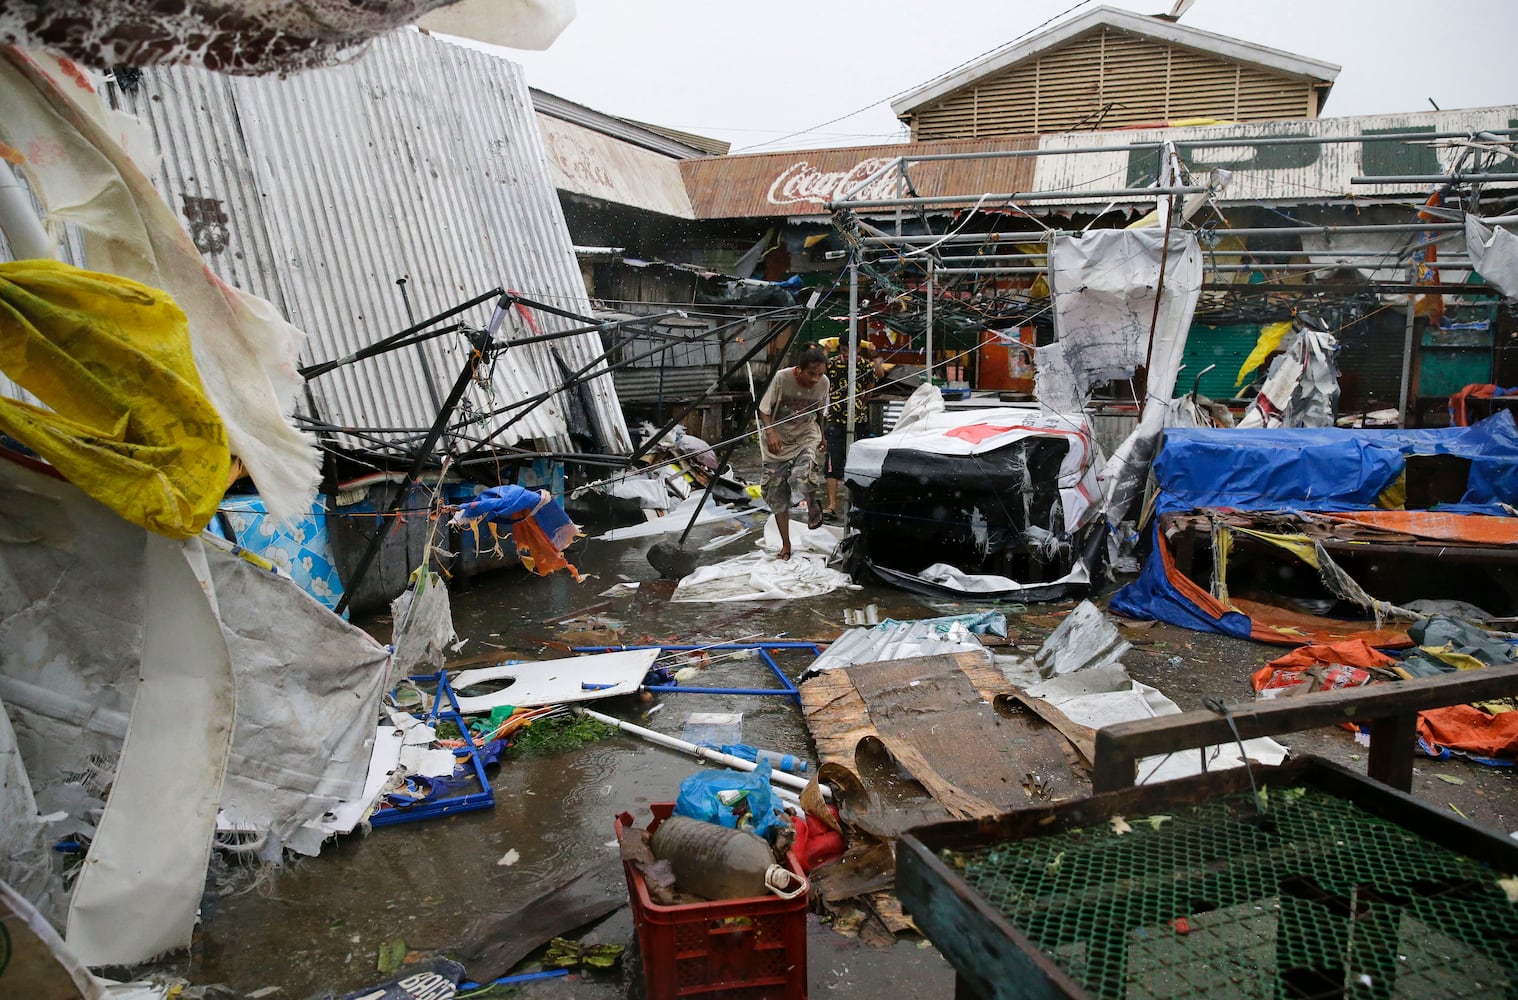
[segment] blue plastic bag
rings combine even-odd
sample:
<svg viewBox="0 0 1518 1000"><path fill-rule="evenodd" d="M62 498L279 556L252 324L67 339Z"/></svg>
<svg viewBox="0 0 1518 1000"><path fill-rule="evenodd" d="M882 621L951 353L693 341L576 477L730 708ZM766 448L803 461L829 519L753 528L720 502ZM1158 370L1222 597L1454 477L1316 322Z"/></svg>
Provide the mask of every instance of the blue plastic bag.
<svg viewBox="0 0 1518 1000"><path fill-rule="evenodd" d="M753 772L703 770L693 773L681 782L674 812L679 815L732 828L745 829L766 838L770 829L778 823L777 812L783 817L780 801L770 786L772 770L769 761L761 761ZM744 803L743 815L740 819L735 808L739 802Z"/></svg>

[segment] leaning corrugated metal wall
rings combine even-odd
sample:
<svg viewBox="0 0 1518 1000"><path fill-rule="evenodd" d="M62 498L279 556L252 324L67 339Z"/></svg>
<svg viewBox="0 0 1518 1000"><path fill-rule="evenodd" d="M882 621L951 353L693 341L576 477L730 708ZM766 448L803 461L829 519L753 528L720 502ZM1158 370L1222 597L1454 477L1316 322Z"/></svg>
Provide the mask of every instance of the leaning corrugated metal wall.
<svg viewBox="0 0 1518 1000"><path fill-rule="evenodd" d="M119 106L149 122L161 150L156 178L166 198L182 215L211 267L229 282L272 300L310 339L301 359L306 363L340 358L412 325L396 281L404 276L414 317L428 318L498 286L587 317L591 311L520 68L510 62L406 30L379 39L354 63L283 79L228 77L186 67L148 70L131 92L111 91ZM335 370L309 381L300 413L348 428L389 428L364 438L340 435L338 443L372 448L376 437L403 451L427 429L470 355L464 336L454 334ZM462 412L479 417L455 448L488 435L519 410L491 416L493 410L561 384L564 373L594 364L603 350L597 333L507 350L468 391ZM496 439L503 446L533 440L552 448L583 450L568 438L568 398L556 396ZM610 377L598 377L582 393L599 447L627 450L627 431ZM535 332L513 315L521 333L564 331L580 324L537 311ZM472 326L485 326L493 307L485 303L459 318Z"/></svg>

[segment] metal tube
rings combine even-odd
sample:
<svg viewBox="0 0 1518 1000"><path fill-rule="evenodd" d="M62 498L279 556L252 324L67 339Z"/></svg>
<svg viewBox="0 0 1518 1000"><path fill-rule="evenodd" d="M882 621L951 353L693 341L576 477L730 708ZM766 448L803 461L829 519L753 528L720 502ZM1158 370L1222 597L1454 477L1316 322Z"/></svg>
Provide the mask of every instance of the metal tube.
<svg viewBox="0 0 1518 1000"><path fill-rule="evenodd" d="M1301 250L1263 250L1249 249L1203 250L1207 254L1228 256L1275 257L1298 257L1316 254L1330 254L1337 257L1356 258L1396 258L1400 255L1414 251L1417 247L1410 245L1402 248L1384 251L1374 250L1357 250L1343 251L1323 249ZM940 258L943 263L1012 260L1038 261L1047 257L1047 252L1028 254L997 254L954 256L947 256ZM1447 258L1440 256L1440 264L1445 263L1447 259L1468 262L1468 258Z"/></svg>
<svg viewBox="0 0 1518 1000"><path fill-rule="evenodd" d="M1224 235L1251 236L1307 234L1322 234L1331 235L1365 233L1459 232L1464 230L1464 223L1409 223L1377 225L1312 225L1272 227L1213 228L1210 232ZM867 236L862 238L863 243L882 246L942 244L1011 243L1042 237L1042 233L1033 232L1003 233L994 234L980 233L962 233L949 236L904 236L895 238L887 236Z"/></svg>
<svg viewBox="0 0 1518 1000"><path fill-rule="evenodd" d="M676 750L738 770L752 772L758 767L755 762L707 748L582 707L572 706L571 710L576 714L582 714L628 733L639 736L657 745ZM782 771L774 770L771 777L772 784L779 784L798 791L804 791L810 782ZM825 797L831 798L831 792L827 785L818 785Z"/></svg>
<svg viewBox="0 0 1518 1000"><path fill-rule="evenodd" d="M991 204L1019 201L1067 201L1071 199L1110 199L1130 197L1137 199L1146 199L1158 196L1195 194L1209 192L1208 186L1189 186L1156 187L1095 190L1077 190L1003 193L988 193L980 195L957 195L895 199L881 199L849 202L833 201L827 203L828 210L890 208L901 204L917 208L929 208L939 206L961 206L978 202Z"/></svg>
<svg viewBox="0 0 1518 1000"><path fill-rule="evenodd" d="M1470 131L1452 132L1411 132L1374 135L1261 137L1257 138L1238 137L1190 140L1174 137L1168 140L1183 150L1241 146L1267 146L1333 144L1353 142L1374 142L1423 141L1443 139L1470 139L1474 134ZM1148 142L1053 149L1002 150L974 153L910 155L900 158L907 163L1036 156L1108 153L1124 150L1161 149L1162 140ZM1495 136L1518 135L1518 129L1484 129L1479 132Z"/></svg>
<svg viewBox="0 0 1518 1000"><path fill-rule="evenodd" d="M1261 266L1241 265L1203 265L1206 271L1216 273L1244 273L1258 271L1308 272L1334 269L1338 267L1351 267L1355 265L1310 264L1274 264ZM972 275L1017 274L1037 275L1047 272L1047 267L1025 266L1021 267L957 268L942 268L943 273ZM1438 268L1456 271L1471 271L1475 268L1471 265L1447 264L1441 259Z"/></svg>
<svg viewBox="0 0 1518 1000"><path fill-rule="evenodd" d="M28 196L28 190L10 166L0 166L0 231L4 234L16 260L56 259L56 245L49 237Z"/></svg>
<svg viewBox="0 0 1518 1000"><path fill-rule="evenodd" d="M1351 177L1350 184L1375 185L1391 185L1408 183L1449 184L1465 181L1485 182L1503 180L1518 180L1518 176L1511 173L1471 173L1467 174L1435 174L1384 176L1378 175Z"/></svg>
<svg viewBox="0 0 1518 1000"><path fill-rule="evenodd" d="M857 259L850 257L850 269L847 376L846 448L853 443L855 435L855 404L857 384L857 371L856 366L858 335L858 270Z"/></svg>
<svg viewBox="0 0 1518 1000"><path fill-rule="evenodd" d="M1416 321L1416 295L1411 293L1408 297L1399 399L1399 427L1406 428L1410 395L1410 383Z"/></svg>
<svg viewBox="0 0 1518 1000"><path fill-rule="evenodd" d="M925 335L925 357L927 381L931 385L933 376L933 336L936 264L934 258L930 256L928 260L927 283L926 288Z"/></svg>

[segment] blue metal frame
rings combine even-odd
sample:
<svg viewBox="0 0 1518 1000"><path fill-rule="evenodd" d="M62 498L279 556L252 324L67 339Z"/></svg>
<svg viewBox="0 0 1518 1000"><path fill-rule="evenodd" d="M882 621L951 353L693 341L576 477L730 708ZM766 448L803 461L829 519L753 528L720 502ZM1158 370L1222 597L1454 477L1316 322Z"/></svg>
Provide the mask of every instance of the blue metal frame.
<svg viewBox="0 0 1518 1000"><path fill-rule="evenodd" d="M404 806L397 806L373 812L369 819L371 826L380 827L495 807L495 799L479 752L464 721L457 699L445 672L441 671L435 674L413 676L409 679L418 684L437 682L437 691L426 719L433 726L441 719L454 722L466 739L467 746L454 749L455 757L470 757L476 778L482 790ZM441 710L445 697L451 708L445 712Z"/></svg>
<svg viewBox="0 0 1518 1000"><path fill-rule="evenodd" d="M733 651L756 651L782 685L781 689L692 687L673 684L646 686L647 691L663 693L676 693L785 696L800 702L799 690L780 668L769 651L779 649L809 650L816 658L822 651L817 643L804 641L769 641L765 642L742 642L707 644L656 644L573 647L571 651L577 653L597 653L646 649L655 649L665 652L724 650Z"/></svg>

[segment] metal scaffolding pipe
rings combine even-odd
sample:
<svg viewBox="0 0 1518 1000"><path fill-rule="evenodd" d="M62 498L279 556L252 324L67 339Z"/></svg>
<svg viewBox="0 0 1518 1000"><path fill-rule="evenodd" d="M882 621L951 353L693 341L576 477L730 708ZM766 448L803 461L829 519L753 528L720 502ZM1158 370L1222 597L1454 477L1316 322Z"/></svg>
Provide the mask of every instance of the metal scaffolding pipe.
<svg viewBox="0 0 1518 1000"><path fill-rule="evenodd" d="M1518 174L1510 173L1474 173L1460 174L1449 174L1399 175L1379 175L1351 177L1350 183L1366 185L1390 185L1410 183L1451 184L1466 181L1486 182L1501 180L1508 180L1518 182Z"/></svg>
<svg viewBox="0 0 1518 1000"><path fill-rule="evenodd" d="M1369 250L1257 250L1253 249L1237 250L1230 249L1216 250L1204 248L1204 253L1228 256L1248 255L1252 257L1298 257L1316 254L1330 254L1337 257L1352 258L1382 258L1394 260L1403 254L1410 254L1419 249L1419 245L1409 245L1402 248L1387 251ZM957 256L946 256L939 259L944 263L962 262L1016 260L1035 261L1044 259L1048 253L1030 254L996 254ZM1453 262L1469 262L1467 258L1456 257L1447 259ZM1442 256L1437 263L1442 264L1447 260Z"/></svg>
<svg viewBox="0 0 1518 1000"><path fill-rule="evenodd" d="M1303 235L1309 234L1340 235L1377 233L1464 232L1464 223L1394 223L1382 225L1364 224L1338 226L1332 225L1317 225L1261 227L1213 228L1208 232L1223 235L1254 236ZM961 233L950 236L936 236L930 235L892 237L886 236L862 236L863 243L883 246L902 245L1004 243L1025 242L1043 240L1043 232L1023 232L977 233Z"/></svg>
<svg viewBox="0 0 1518 1000"><path fill-rule="evenodd" d="M1216 148L1242 146L1272 146L1374 142L1423 141L1447 139L1470 139L1479 135L1506 136L1518 135L1517 128L1447 132L1410 132L1369 135L1360 134L1341 136L1285 136L1250 138L1242 137L1189 140L1178 138L1171 139L1182 151L1198 148ZM1025 157L1029 156L1109 153L1114 151L1160 149L1162 141L1155 141L1061 149L1002 150L975 153L904 155L898 160L908 163ZM889 169L898 161L894 161L879 172Z"/></svg>
<svg viewBox="0 0 1518 1000"><path fill-rule="evenodd" d="M1260 266L1240 265L1208 265L1204 263L1204 270L1216 273L1245 273L1259 271L1310 272L1336 269L1340 267L1351 267L1355 265L1317 264L1285 264ZM1018 274L1036 275L1046 273L1048 267L1025 266L1021 267L959 268L938 268L938 274L971 275ZM1468 264L1447 264L1441 260L1430 266L1435 269L1455 271L1475 271L1474 267Z"/></svg>
<svg viewBox="0 0 1518 1000"><path fill-rule="evenodd" d="M893 199L881 199L851 202L833 201L827 203L828 210L892 208L900 206L920 208L981 203L996 204L1017 201L1058 201L1076 199L1152 198L1158 196L1208 193L1210 187L1189 185L1185 186L1130 188L1096 190L996 193L977 195L959 195Z"/></svg>

